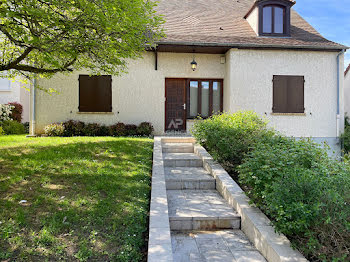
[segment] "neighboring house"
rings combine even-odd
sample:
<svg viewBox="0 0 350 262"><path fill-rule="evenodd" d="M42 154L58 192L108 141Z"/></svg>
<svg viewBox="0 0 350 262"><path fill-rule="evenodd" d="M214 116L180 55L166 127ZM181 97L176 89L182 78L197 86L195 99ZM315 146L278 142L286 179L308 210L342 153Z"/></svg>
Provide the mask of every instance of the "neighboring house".
<svg viewBox="0 0 350 262"><path fill-rule="evenodd" d="M29 98L30 96L29 91L26 90L23 83L16 81L12 81L8 79L4 78L0 78L0 104L6 104L12 102L16 102L20 103L23 107L22 119L22 123L29 122Z"/></svg>
<svg viewBox="0 0 350 262"><path fill-rule="evenodd" d="M349 118L350 116L350 71L350 63L345 71L344 76L344 99L345 109L345 113Z"/></svg>
<svg viewBox="0 0 350 262"><path fill-rule="evenodd" d="M128 65L129 73L121 76L111 76L89 77L87 72L76 72L68 76L59 75L47 80L39 80L39 86L57 89L60 94L50 96L44 92L37 92L36 106L36 133L42 133L45 125L70 119L107 124L113 124L119 121L137 124L143 121L150 121L154 126L156 134L162 134L167 131L188 131L198 113L204 118L218 111L253 110L266 117L272 126L289 136L300 137L310 137L335 143L344 126L343 83L344 57L343 53L347 47L327 40L291 8L296 3L288 0L264 0L260 1L246 0L235 1L227 0L175 0L171 1L161 0L157 9L166 19L165 28L167 36L159 42L157 48L151 51L145 51L143 59L130 61Z"/></svg>

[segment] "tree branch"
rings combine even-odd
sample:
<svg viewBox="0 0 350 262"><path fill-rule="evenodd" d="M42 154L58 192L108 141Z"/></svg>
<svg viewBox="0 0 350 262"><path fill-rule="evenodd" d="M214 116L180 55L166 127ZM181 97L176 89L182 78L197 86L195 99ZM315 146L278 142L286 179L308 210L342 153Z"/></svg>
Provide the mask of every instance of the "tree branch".
<svg viewBox="0 0 350 262"><path fill-rule="evenodd" d="M30 45L28 45L21 41L17 40L11 36L11 34L5 29L4 25L1 25L0 23L0 31L4 33L7 36L9 40L15 44L20 45L18 46L30 47Z"/></svg>
<svg viewBox="0 0 350 262"><path fill-rule="evenodd" d="M6 68L3 70L7 70L10 69L14 66L19 63L25 58L26 58L29 53L35 48L31 47L28 47L22 54L13 61L9 63L6 65L2 66L2 68Z"/></svg>
<svg viewBox="0 0 350 262"><path fill-rule="evenodd" d="M7 68L3 66L0 66L0 71L4 71L6 70L13 69L21 71L24 71L32 73L48 73L67 72L72 72L73 70L72 68L68 68L76 62L77 58L75 58L68 62L60 68L51 69L49 68L41 68L33 66L21 64L16 64L10 68Z"/></svg>

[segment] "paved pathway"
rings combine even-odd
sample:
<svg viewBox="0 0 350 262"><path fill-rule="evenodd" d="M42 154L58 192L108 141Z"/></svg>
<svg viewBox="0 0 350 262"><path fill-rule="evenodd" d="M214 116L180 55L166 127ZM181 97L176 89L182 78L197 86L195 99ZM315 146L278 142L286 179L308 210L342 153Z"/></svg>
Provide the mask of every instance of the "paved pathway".
<svg viewBox="0 0 350 262"><path fill-rule="evenodd" d="M217 261L226 262L261 262L266 261L263 257L251 244L240 228L240 217L236 211L226 202L216 190L215 179L203 168L201 159L193 152L193 144L189 143L164 143L162 146L168 200L169 218L174 262L197 262L208 261L213 262Z"/></svg>

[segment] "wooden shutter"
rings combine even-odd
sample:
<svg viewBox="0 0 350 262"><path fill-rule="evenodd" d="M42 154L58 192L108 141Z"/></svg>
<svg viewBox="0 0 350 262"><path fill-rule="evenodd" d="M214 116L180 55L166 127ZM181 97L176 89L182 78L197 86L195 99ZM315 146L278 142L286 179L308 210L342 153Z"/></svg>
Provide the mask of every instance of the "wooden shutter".
<svg viewBox="0 0 350 262"><path fill-rule="evenodd" d="M111 84L112 80L111 76L107 75L98 76L80 75L79 78L79 112L112 112L112 89Z"/></svg>
<svg viewBox="0 0 350 262"><path fill-rule="evenodd" d="M304 113L304 76L274 76L273 81L273 113Z"/></svg>
<svg viewBox="0 0 350 262"><path fill-rule="evenodd" d="M304 113L304 77L302 76L289 76L288 79L288 111L291 113Z"/></svg>
<svg viewBox="0 0 350 262"><path fill-rule="evenodd" d="M273 79L273 112L276 113L288 113L287 98L288 92L287 94L288 89L287 80L284 76L274 76Z"/></svg>

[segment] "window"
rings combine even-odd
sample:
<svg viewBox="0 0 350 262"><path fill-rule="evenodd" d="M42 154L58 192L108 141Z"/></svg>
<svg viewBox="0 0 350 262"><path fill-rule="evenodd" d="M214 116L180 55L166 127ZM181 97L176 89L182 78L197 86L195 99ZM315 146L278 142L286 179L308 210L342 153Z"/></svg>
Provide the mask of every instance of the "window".
<svg viewBox="0 0 350 262"><path fill-rule="evenodd" d="M270 5L268 6L264 6L263 9L263 15L262 19L263 21L262 30L262 34L264 34L281 35L286 34L286 22L285 7L279 6Z"/></svg>
<svg viewBox="0 0 350 262"><path fill-rule="evenodd" d="M273 113L304 113L304 76L286 76L278 75L280 76L275 75L273 78Z"/></svg>
<svg viewBox="0 0 350 262"><path fill-rule="evenodd" d="M223 90L223 80L189 80L187 96L187 118L195 118L199 116L206 118L216 113L222 112L223 108L223 98L222 94Z"/></svg>
<svg viewBox="0 0 350 262"><path fill-rule="evenodd" d="M10 91L11 89L11 81L5 78L0 78L0 91Z"/></svg>
<svg viewBox="0 0 350 262"><path fill-rule="evenodd" d="M112 112L112 77L109 75L94 76L84 75L79 75L79 112Z"/></svg>

